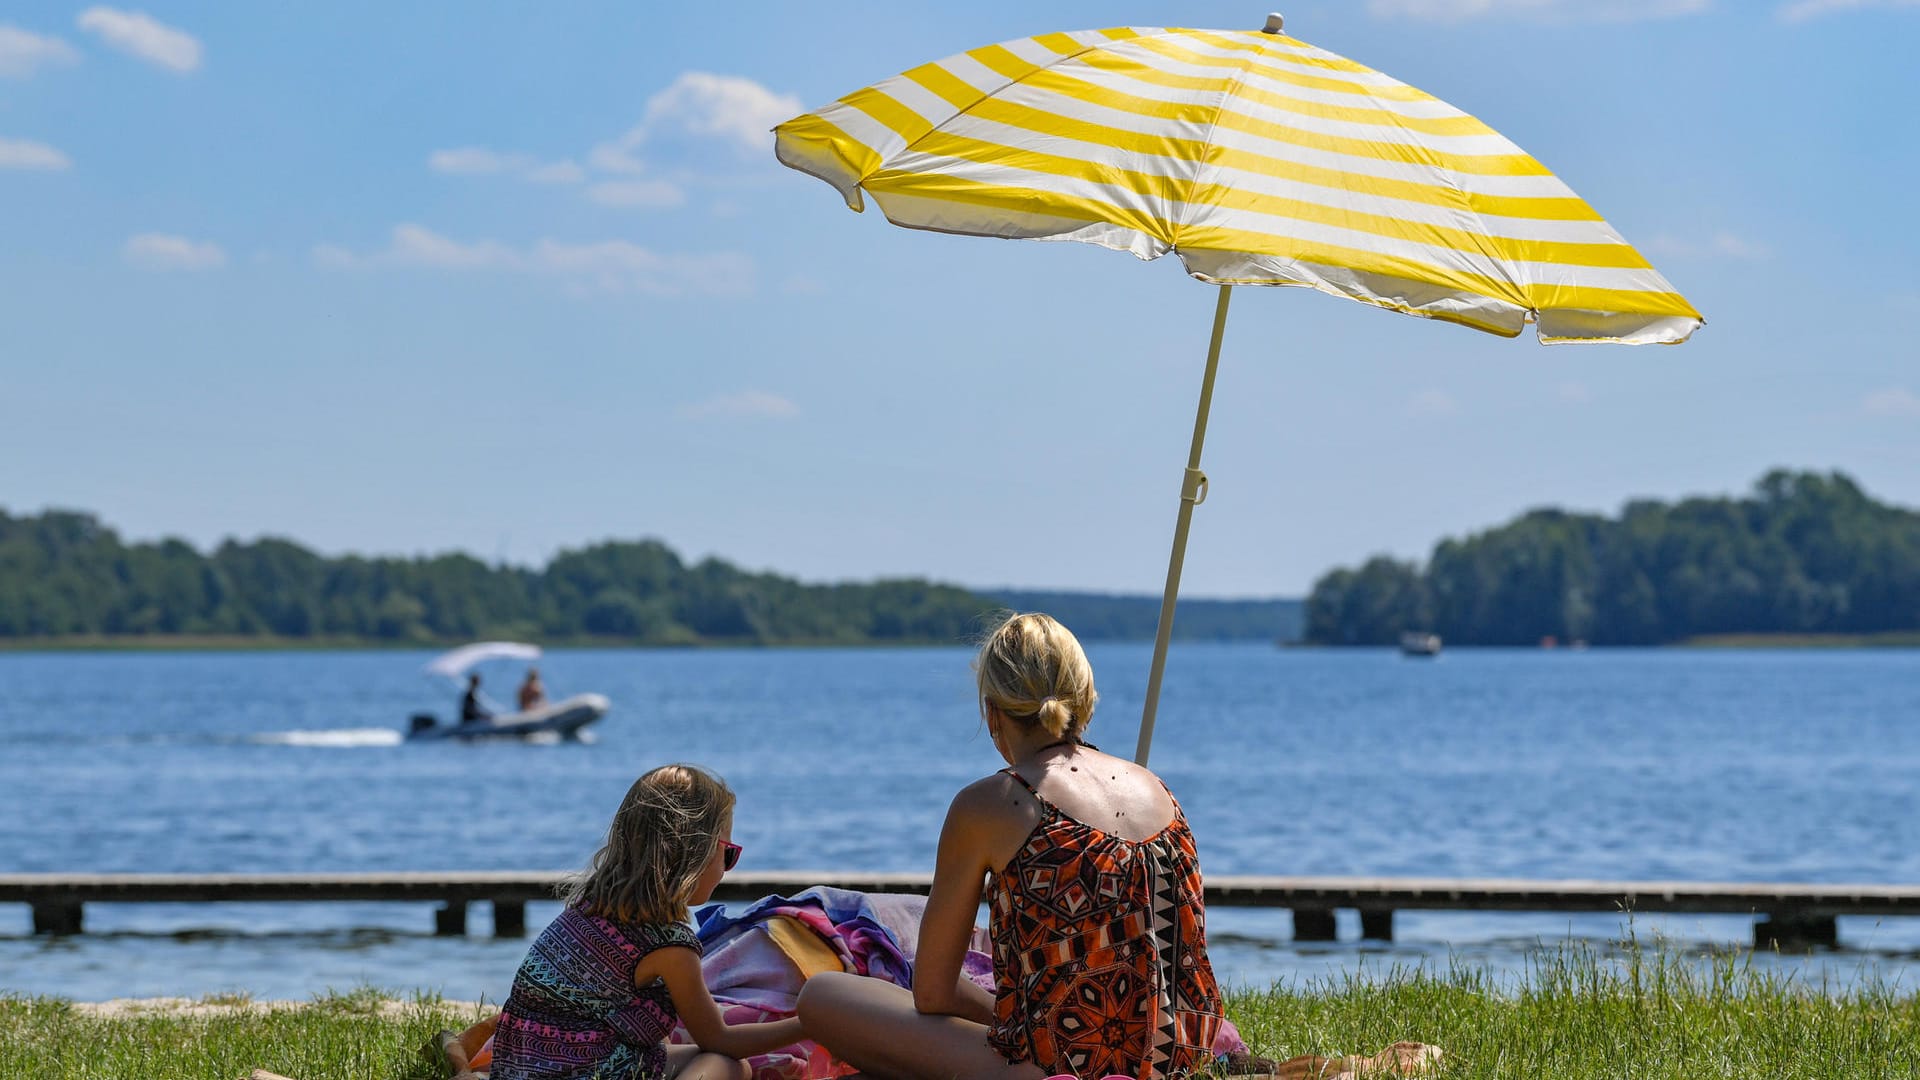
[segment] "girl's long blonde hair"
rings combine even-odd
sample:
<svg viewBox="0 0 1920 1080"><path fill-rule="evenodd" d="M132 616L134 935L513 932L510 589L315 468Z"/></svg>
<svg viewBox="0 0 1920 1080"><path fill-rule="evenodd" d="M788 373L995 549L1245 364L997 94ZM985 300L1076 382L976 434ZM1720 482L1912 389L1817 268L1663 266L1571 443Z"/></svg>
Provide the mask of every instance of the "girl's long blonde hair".
<svg viewBox="0 0 1920 1080"><path fill-rule="evenodd" d="M987 633L974 664L982 717L992 705L1017 723L1038 725L1054 738L1078 738L1091 719L1098 700L1090 664L1075 636L1050 616L1040 613L1012 614Z"/></svg>
<svg viewBox="0 0 1920 1080"><path fill-rule="evenodd" d="M613 819L605 843L594 856L589 869L569 886L563 900L592 914L622 922L675 922L688 918L688 902L718 842L731 822L736 796L719 777L696 765L674 764L656 768L641 776L629 789Z"/></svg>

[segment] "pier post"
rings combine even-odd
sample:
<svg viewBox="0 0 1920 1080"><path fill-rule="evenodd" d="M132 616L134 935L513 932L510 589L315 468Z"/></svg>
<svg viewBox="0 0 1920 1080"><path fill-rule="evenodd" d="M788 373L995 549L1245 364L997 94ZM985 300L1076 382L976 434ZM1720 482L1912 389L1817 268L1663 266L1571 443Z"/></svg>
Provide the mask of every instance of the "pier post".
<svg viewBox="0 0 1920 1080"><path fill-rule="evenodd" d="M1363 940L1390 942L1394 940L1393 929L1395 911L1391 909L1360 908L1361 936Z"/></svg>
<svg viewBox="0 0 1920 1080"><path fill-rule="evenodd" d="M467 900L448 900L435 913L435 935L440 936L464 936L466 932Z"/></svg>
<svg viewBox="0 0 1920 1080"><path fill-rule="evenodd" d="M494 934L495 938L521 938L526 936L526 903L519 901L504 901L495 899L492 903Z"/></svg>
<svg viewBox="0 0 1920 1080"><path fill-rule="evenodd" d="M1834 947L1838 945L1837 920L1834 916L1795 914L1769 914L1755 922L1753 936L1755 949L1778 949L1784 951L1805 951L1815 947Z"/></svg>
<svg viewBox="0 0 1920 1080"><path fill-rule="evenodd" d="M82 933L83 924L83 904L71 901L38 901L31 904L32 925L34 934L69 935Z"/></svg>
<svg viewBox="0 0 1920 1080"><path fill-rule="evenodd" d="M1292 909L1293 925L1293 940L1298 941L1330 942L1337 940L1334 910L1330 908L1310 908L1296 907Z"/></svg>

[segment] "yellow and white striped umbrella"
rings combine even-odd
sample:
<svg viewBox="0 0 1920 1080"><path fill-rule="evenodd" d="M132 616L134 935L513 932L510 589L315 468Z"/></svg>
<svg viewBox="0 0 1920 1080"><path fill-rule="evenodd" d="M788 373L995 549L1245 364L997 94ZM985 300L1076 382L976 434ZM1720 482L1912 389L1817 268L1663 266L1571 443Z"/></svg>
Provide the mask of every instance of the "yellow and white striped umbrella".
<svg viewBox="0 0 1920 1080"><path fill-rule="evenodd" d="M1277 17L1266 31L1121 28L1041 35L976 49L907 71L775 128L779 160L831 183L857 211L869 194L896 225L962 234L1091 242L1151 259L1173 251L1195 278L1222 284L1297 285L1511 337L1536 319L1541 342L1678 343L1688 338L1702 318L1612 227L1542 165L1474 117L1397 80L1278 32Z"/></svg>
<svg viewBox="0 0 1920 1080"><path fill-rule="evenodd" d="M1232 285L1298 285L1511 338L1534 320L1541 342L1680 343L1702 324L1701 315L1614 230L1552 173L1483 123L1422 91L1284 34L1277 14L1262 31L1120 28L1043 35L976 49L910 70L775 128L778 159L833 185L857 212L870 194L894 224L969 235L1091 242L1151 259L1175 252L1193 277L1221 285L1174 537L1136 756L1146 762L1192 511L1206 496L1199 460Z"/></svg>

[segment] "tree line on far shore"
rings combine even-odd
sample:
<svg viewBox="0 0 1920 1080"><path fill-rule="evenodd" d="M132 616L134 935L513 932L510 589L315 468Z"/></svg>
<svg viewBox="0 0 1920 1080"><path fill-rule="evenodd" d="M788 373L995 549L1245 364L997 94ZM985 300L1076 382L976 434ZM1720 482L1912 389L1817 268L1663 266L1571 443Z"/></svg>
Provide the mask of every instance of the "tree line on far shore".
<svg viewBox="0 0 1920 1080"><path fill-rule="evenodd" d="M810 585L777 574L748 572L716 557L689 564L659 540L613 541L561 552L540 569L489 564L461 552L419 557L326 557L286 539L228 540L205 555L181 539L128 543L90 513L52 510L34 516L0 515L0 640L153 639L247 639L351 643L436 644L487 638L644 645L958 643L972 640L993 610L1009 605L1029 609L1040 600L1089 639L1151 637L1159 598L1065 593L983 593L914 578ZM1270 639L1297 631L1299 600L1283 601L1193 601L1181 606L1180 637Z"/></svg>
<svg viewBox="0 0 1920 1080"><path fill-rule="evenodd" d="M489 564L463 553L416 557L325 557L287 539L228 540L204 555L180 539L127 544L90 514L50 510L38 516L0 517L0 637L189 636L430 643L499 637L544 640L594 639L647 644L862 643L872 641L949 641L963 638L976 627L987 602L961 588L910 579L810 586L774 574L748 572L714 557L690 564L657 540L607 542L559 553L542 569Z"/></svg>
<svg viewBox="0 0 1920 1080"><path fill-rule="evenodd" d="M1605 645L1648 645L1718 634L1866 634L1920 629L1920 512L1876 502L1845 474L1774 470L1759 480L1748 497L1629 501L1617 517L1536 509L1501 527L1437 544L1425 565L1380 556L1318 579L1306 604L1306 641L1319 644L1392 645L1405 631L1433 631L1450 644L1533 645L1545 638Z"/></svg>

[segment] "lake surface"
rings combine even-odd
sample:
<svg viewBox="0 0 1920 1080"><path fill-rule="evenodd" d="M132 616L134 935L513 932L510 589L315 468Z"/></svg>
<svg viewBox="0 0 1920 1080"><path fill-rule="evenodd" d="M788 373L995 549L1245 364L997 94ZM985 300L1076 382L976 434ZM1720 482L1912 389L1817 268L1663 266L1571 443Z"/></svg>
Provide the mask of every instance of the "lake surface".
<svg viewBox="0 0 1920 1080"><path fill-rule="evenodd" d="M617 801L640 771L671 760L705 763L740 794L734 836L750 869L926 870L951 793L1001 765L977 718L966 650L554 651L541 665L552 693L604 692L615 704L589 744L403 744L398 733L411 711L450 711L458 694L420 674L429 653L0 654L0 872L221 872L580 868L600 841ZM1184 802L1208 872L1917 883L1920 875L1920 651L1457 650L1425 662L1384 651L1282 650L1258 646L1186 644L1172 650L1151 762ZM25 905L0 905L0 990L86 999L241 991L278 999L364 985L499 1000L527 943L492 940L482 904L465 939L434 938L428 904L88 905L83 936L35 938ZM1214 961L1226 980L1256 984L1461 960L1511 975L1571 936L1605 951L1627 931L1618 915L1400 914L1394 944L1359 943L1356 919L1335 943L1293 944L1285 911L1210 911ZM1805 958L1755 957L1817 985L1873 979L1920 987L1920 919L1841 919L1842 949ZM1088 737L1123 757L1133 750L1151 647L1124 643L1089 649L1103 698ZM1748 917L1637 917L1631 932L1694 952L1723 951L1750 941ZM508 697L519 668L489 670L494 696ZM527 915L534 931L558 909L533 904Z"/></svg>

